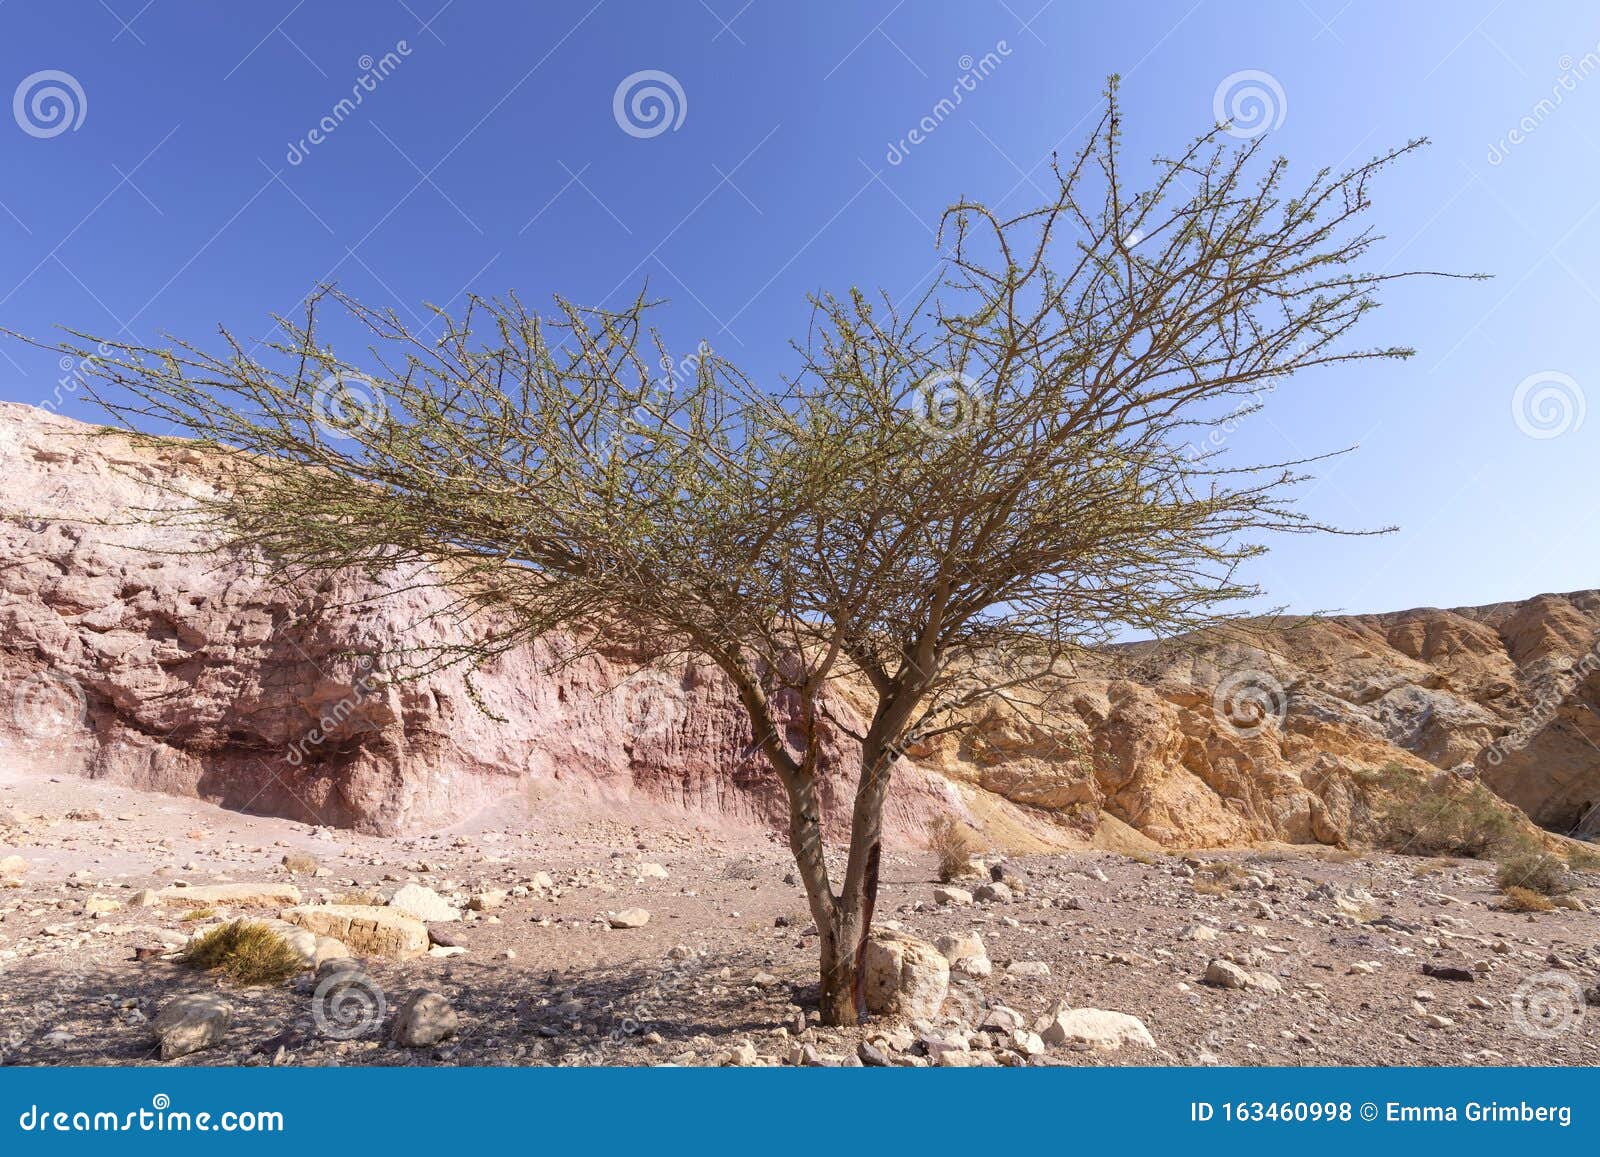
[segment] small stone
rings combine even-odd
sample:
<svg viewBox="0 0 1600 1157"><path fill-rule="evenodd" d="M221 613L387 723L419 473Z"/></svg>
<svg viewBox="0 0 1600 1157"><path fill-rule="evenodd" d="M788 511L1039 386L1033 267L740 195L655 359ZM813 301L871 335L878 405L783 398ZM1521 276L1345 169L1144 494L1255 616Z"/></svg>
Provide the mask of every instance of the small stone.
<svg viewBox="0 0 1600 1157"><path fill-rule="evenodd" d="M1430 1027L1439 1029L1451 1027L1455 1023L1453 1019L1447 1016L1431 1012L1422 1014L1419 1018L1422 1022Z"/></svg>
<svg viewBox="0 0 1600 1157"><path fill-rule="evenodd" d="M448 1000L441 994L427 990L418 990L408 996L397 1012L390 1036L397 1043L407 1048L432 1046L453 1035L459 1027L458 1016Z"/></svg>
<svg viewBox="0 0 1600 1157"><path fill-rule="evenodd" d="M981 903L1010 904L1013 899L1013 893L1009 886L1001 882L990 882L982 885L975 890L973 894L975 900Z"/></svg>
<svg viewBox="0 0 1600 1157"><path fill-rule="evenodd" d="M302 874L312 874L317 872L320 866L318 860L309 854L292 852L284 855L281 862L286 870L291 873Z"/></svg>
<svg viewBox="0 0 1600 1157"><path fill-rule="evenodd" d="M646 910L639 908L631 908L607 913L607 921L612 929L633 929L645 926L650 921L650 913Z"/></svg>
<svg viewBox="0 0 1600 1157"><path fill-rule="evenodd" d="M638 865L638 876L642 879L657 879L664 880L669 878L670 874L667 868L659 863L643 862Z"/></svg>
<svg viewBox="0 0 1600 1157"><path fill-rule="evenodd" d="M1251 972L1230 961L1217 957L1209 963L1203 979L1205 983L1218 987L1234 990L1252 989L1272 993L1282 992L1282 983L1275 977L1268 974Z"/></svg>
<svg viewBox="0 0 1600 1157"><path fill-rule="evenodd" d="M1024 1028L1027 1022L1021 1013L1004 1005L997 1005L988 1009L978 1023L978 1029L990 1029L1004 1032Z"/></svg>
<svg viewBox="0 0 1600 1157"><path fill-rule="evenodd" d="M212 1047L222 1041L233 1020L233 1006L214 993L201 993L181 996L168 1002L159 1010L150 1027L160 1045L162 1060L170 1060Z"/></svg>
<svg viewBox="0 0 1600 1157"><path fill-rule="evenodd" d="M503 888L480 892L471 897L468 906L471 910L478 912L489 912L503 908L508 901L508 893Z"/></svg>
<svg viewBox="0 0 1600 1157"><path fill-rule="evenodd" d="M863 1065L870 1067L888 1067L893 1063L886 1049L870 1041L863 1041L858 1045L857 1054Z"/></svg>
<svg viewBox="0 0 1600 1157"><path fill-rule="evenodd" d="M971 905L975 900L972 893L964 889L951 886L942 886L934 888L933 895L936 903L940 905L961 906Z"/></svg>
<svg viewBox="0 0 1600 1157"><path fill-rule="evenodd" d="M1050 976L1050 968L1047 962L1040 961L1013 961L1006 966L1006 974L1016 976L1041 978Z"/></svg>

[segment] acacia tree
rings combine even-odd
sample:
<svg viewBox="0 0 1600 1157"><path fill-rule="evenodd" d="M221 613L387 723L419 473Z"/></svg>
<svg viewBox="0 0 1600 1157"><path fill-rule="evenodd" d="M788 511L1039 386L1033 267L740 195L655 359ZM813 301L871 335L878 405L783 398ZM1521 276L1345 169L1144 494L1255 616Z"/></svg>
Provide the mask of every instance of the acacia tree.
<svg viewBox="0 0 1600 1157"><path fill-rule="evenodd" d="M963 705L1052 675L1059 660L1127 628L1165 636L1226 615L1226 603L1254 594L1237 569L1263 547L1258 532L1324 530L1290 505L1301 462L1236 467L1192 446L1197 428L1247 412L1290 375L1324 365L1406 357L1410 350L1344 346L1388 275L1358 269L1377 237L1361 225L1370 179L1420 140L1286 193L1286 163L1214 129L1156 167L1147 189L1124 190L1114 88L1104 117L1079 153L1052 164L1056 192L1046 205L1012 218L965 200L944 215L945 275L909 310L859 292L818 298L795 376L763 389L704 347L675 374L642 295L622 309L583 308L560 299L544 317L511 299L476 299L420 328L326 288L274 340L249 348L226 333L220 353L182 342L160 350L73 334L101 402L132 429L165 422L209 442L241 473L195 511L227 544L287 573L326 573L356 567L449 588L460 626L441 660L476 664L531 639L560 633L580 649L622 625L647 631L664 649L711 659L736 688L758 747L788 795L789 840L819 933L823 1022L849 1024L864 1016L863 961L877 887L884 799L906 747L961 724ZM846 863L837 881L824 855L819 779L825 746L843 734L860 749ZM324 337L319 312L332 302L371 335L361 362L345 360ZM841 679L868 688L868 712L845 713L827 689Z"/></svg>

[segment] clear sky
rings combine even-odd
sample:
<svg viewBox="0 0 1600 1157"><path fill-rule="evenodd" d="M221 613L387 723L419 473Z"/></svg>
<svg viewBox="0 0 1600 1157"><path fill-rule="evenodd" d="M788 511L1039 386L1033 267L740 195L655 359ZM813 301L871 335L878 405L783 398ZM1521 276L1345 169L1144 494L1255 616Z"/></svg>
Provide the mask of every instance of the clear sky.
<svg viewBox="0 0 1600 1157"><path fill-rule="evenodd" d="M962 194L1018 211L1040 200L1050 150L1077 145L1096 115L1106 74L1122 74L1129 159L1178 149L1237 94L1246 130L1264 92L1272 145L1303 177L1426 134L1435 144L1377 187L1378 266L1493 273L1492 282L1401 282L1361 342L1415 345L1410 362L1324 372L1285 385L1228 440L1239 455L1277 459L1361 444L1306 489L1304 510L1344 526L1401 526L1385 539L1292 539L1254 569L1273 602L1301 611L1465 605L1600 585L1600 8L1591 3L1404 3L1349 0L1142 3L703 0L553 4L380 0L367 3L13 2L0 5L0 97L14 97L0 124L0 326L44 336L58 323L152 342L163 332L202 339L220 324L257 336L322 280L402 312L516 288L532 304L557 291L585 302L617 301L644 282L670 302L658 320L685 349L700 338L759 377L792 368L809 292L858 284L908 296L936 272L933 227L942 208ZM55 357L11 342L0 344L0 397L92 418L90 406L60 387ZM641 86L666 92L669 124L627 100Z"/></svg>

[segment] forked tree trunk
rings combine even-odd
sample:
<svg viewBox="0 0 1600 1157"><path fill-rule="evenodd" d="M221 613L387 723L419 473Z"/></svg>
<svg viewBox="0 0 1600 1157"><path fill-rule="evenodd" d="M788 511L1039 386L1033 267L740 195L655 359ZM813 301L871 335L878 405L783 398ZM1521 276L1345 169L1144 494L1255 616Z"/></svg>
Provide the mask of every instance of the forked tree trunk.
<svg viewBox="0 0 1600 1157"><path fill-rule="evenodd" d="M863 889L852 898L849 892L837 901L835 918L826 932L819 923L820 940L821 1016L823 1024L832 1027L853 1026L864 1022L868 1015L865 987L865 958L876 899L878 850L871 850L872 869Z"/></svg>

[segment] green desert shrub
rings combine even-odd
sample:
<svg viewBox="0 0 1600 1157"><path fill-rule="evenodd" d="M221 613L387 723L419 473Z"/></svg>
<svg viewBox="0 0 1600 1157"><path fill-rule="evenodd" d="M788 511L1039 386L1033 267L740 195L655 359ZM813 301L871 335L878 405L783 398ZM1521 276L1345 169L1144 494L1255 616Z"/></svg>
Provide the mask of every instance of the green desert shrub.
<svg viewBox="0 0 1600 1157"><path fill-rule="evenodd" d="M1391 850L1410 855L1482 858L1493 856L1525 839L1512 812L1481 784L1460 785L1447 782L1440 784L1420 784L1411 794L1401 794L1383 811L1387 830L1385 844Z"/></svg>

